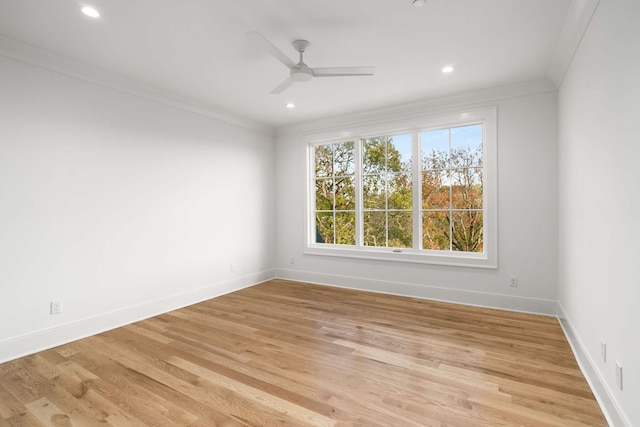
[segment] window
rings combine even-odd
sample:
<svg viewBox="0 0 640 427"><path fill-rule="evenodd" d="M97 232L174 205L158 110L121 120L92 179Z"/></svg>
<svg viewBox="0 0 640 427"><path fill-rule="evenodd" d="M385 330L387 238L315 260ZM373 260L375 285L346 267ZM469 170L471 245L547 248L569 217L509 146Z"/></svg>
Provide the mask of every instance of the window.
<svg viewBox="0 0 640 427"><path fill-rule="evenodd" d="M483 133L481 124L470 125L422 132L420 136L421 170L420 174L421 182L422 245L424 249L470 252L483 252L483 170L482 166L483 148Z"/></svg>
<svg viewBox="0 0 640 427"><path fill-rule="evenodd" d="M355 164L354 160L355 146L353 140L344 143L320 145L315 147L315 195L316 217L317 242L321 243L355 245Z"/></svg>
<svg viewBox="0 0 640 427"><path fill-rule="evenodd" d="M348 138L310 141L310 173L307 253L315 254L496 268L497 264L496 207L496 172L495 109L486 109L435 118L377 125L364 129L342 131ZM397 130L385 132L385 127Z"/></svg>
<svg viewBox="0 0 640 427"><path fill-rule="evenodd" d="M362 160L363 233L363 242L364 246L380 247L411 248L413 239L412 232L412 166L411 157L412 145L411 134L366 138L361 140Z"/></svg>

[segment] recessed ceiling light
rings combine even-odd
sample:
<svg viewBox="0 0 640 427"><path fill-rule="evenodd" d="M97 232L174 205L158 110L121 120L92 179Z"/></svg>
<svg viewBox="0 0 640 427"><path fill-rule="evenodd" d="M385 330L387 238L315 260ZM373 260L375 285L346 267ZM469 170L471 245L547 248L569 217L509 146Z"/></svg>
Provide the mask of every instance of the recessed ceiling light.
<svg viewBox="0 0 640 427"><path fill-rule="evenodd" d="M421 7L425 4L425 0L413 0L413 6L416 7Z"/></svg>
<svg viewBox="0 0 640 427"><path fill-rule="evenodd" d="M95 9L91 7L87 6L83 7L82 7L81 11L86 15L93 18L98 18L100 15L100 13Z"/></svg>
<svg viewBox="0 0 640 427"><path fill-rule="evenodd" d="M452 73L450 72L454 71L454 67L450 66L444 66L441 71L444 73Z"/></svg>
<svg viewBox="0 0 640 427"><path fill-rule="evenodd" d="M291 103L287 103L286 106L286 108L291 109L295 108L295 104Z"/></svg>

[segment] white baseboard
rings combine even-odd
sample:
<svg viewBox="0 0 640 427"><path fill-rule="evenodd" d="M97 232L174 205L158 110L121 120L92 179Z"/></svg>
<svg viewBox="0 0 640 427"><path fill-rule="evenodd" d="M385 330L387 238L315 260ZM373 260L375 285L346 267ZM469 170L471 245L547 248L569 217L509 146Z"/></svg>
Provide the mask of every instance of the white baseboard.
<svg viewBox="0 0 640 427"><path fill-rule="evenodd" d="M611 391L603 379L594 362L593 359L587 351L561 304L558 302L558 310L557 317L576 359L579 366L592 391L602 410L608 422L611 427L631 427L631 423L624 414L617 403Z"/></svg>
<svg viewBox="0 0 640 427"><path fill-rule="evenodd" d="M167 296L132 306L101 314L88 318L79 319L69 323L23 335L0 342L0 364L5 362L93 335L151 317L190 305L248 287L275 278L275 270L267 270L216 283L211 285L181 293Z"/></svg>
<svg viewBox="0 0 640 427"><path fill-rule="evenodd" d="M176 294L54 327L0 342L0 364L5 362L119 327L177 309L277 278L338 287L470 305L546 315L556 315L575 356L581 370L592 390L610 426L615 427L630 427L631 425L617 404L611 391L603 380L561 305L555 301L436 287L406 283L395 282L285 269L258 272L182 293Z"/></svg>
<svg viewBox="0 0 640 427"><path fill-rule="evenodd" d="M278 278L331 286L426 299L468 305L553 316L557 314L557 302L553 300L548 300L487 293L430 286L407 283L395 282L329 274L286 269L279 269L275 271Z"/></svg>

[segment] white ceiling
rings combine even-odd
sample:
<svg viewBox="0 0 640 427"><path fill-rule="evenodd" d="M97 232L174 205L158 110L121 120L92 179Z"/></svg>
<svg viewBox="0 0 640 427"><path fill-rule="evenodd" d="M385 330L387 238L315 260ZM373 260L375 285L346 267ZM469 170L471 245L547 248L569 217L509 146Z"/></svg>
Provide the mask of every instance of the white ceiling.
<svg viewBox="0 0 640 427"><path fill-rule="evenodd" d="M173 94L216 111L226 111L273 127L304 121L518 83L549 79L558 59L557 52L563 38L580 36L567 33L566 22L573 0L427 0L423 8L413 8L410 0L42 0L0 0L0 35ZM316 78L309 82L296 84L282 94L274 95L268 93L288 76L288 69L250 41L246 34L257 30L293 59L297 56L290 43L299 38L309 40L311 45L305 54L305 62L312 67L355 66L377 66L373 77ZM99 19L88 18L79 11L82 5L92 5L103 14ZM454 65L455 71L447 76L440 71L444 65ZM284 107L287 101L297 104L293 111Z"/></svg>

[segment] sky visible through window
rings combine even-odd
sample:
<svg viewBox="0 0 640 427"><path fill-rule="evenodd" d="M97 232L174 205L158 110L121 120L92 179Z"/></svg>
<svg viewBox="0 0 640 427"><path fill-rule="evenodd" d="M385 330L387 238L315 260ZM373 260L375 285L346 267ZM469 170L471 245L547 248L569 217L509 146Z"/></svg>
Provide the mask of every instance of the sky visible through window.
<svg viewBox="0 0 640 427"><path fill-rule="evenodd" d="M449 147L449 129L442 129L422 132L421 135L423 149L426 148L438 151L448 152L449 148L453 149L475 149L482 145L482 125L478 124L451 128L451 147Z"/></svg>
<svg viewBox="0 0 640 427"><path fill-rule="evenodd" d="M451 149L462 148L470 148L474 149L482 144L482 125L473 125L457 127L451 129ZM449 129L439 129L427 131L421 133L422 143L422 147L431 150L449 152ZM412 158L411 138L411 134L403 134L399 135L395 135L391 137L393 144L400 154L403 163L408 161Z"/></svg>

